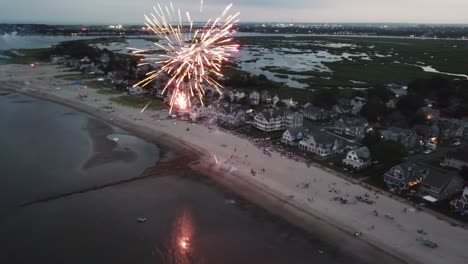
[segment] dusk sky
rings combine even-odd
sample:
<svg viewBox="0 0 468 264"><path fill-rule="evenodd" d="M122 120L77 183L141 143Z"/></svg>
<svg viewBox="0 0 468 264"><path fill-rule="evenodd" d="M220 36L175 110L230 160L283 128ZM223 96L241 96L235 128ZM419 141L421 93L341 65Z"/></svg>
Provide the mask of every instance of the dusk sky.
<svg viewBox="0 0 468 264"><path fill-rule="evenodd" d="M232 2L235 10L241 12L240 20L244 22L382 22L435 23L468 23L468 0L329 0L235 0L231 1L219 0L204 0L204 11L200 13L200 0L173 0L174 7L190 11L194 20L203 21L222 12L224 6ZM66 24L79 23L85 24L96 23L110 24L143 23L143 15L151 12L152 8L158 1L144 0L44 0L37 1L27 0L0 0L0 22L51 23L62 23ZM162 4L169 4L169 1L159 1Z"/></svg>

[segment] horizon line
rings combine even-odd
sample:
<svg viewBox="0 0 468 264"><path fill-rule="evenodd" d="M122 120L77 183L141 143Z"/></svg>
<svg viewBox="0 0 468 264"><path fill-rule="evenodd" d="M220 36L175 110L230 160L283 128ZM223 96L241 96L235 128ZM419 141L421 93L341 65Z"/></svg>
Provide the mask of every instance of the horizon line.
<svg viewBox="0 0 468 264"><path fill-rule="evenodd" d="M248 24L291 24L295 25L296 24L391 24L414 25L447 25L468 26L468 22L432 22L428 23L422 22L330 22L304 22L282 21L244 21L236 23L237 25ZM141 25L146 25L143 23L133 22L121 23L103 22L87 23L87 24L80 22L67 22L63 23L55 22L6 22L0 21L0 24L7 24L14 25L12 24L21 25L39 25L62 26L87 25L92 26L115 25L119 24L120 25L134 26ZM208 21L193 21L193 23L205 23Z"/></svg>

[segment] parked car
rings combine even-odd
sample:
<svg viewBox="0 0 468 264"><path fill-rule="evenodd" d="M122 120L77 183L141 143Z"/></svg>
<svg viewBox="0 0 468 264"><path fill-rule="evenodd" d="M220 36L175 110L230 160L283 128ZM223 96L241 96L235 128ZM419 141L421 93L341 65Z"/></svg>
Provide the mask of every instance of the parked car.
<svg viewBox="0 0 468 264"><path fill-rule="evenodd" d="M424 154L428 154L432 153L432 150L427 149L429 150L424 151Z"/></svg>

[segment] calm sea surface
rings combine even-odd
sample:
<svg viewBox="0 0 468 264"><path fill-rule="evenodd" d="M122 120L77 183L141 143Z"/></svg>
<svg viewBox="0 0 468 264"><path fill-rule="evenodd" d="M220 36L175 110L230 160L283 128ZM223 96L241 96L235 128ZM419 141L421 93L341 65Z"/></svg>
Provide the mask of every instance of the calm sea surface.
<svg viewBox="0 0 468 264"><path fill-rule="evenodd" d="M326 239L314 238L274 217L229 192L203 177L175 171L164 175L115 185L105 188L62 197L59 195L135 177L149 167L156 167L160 151L157 146L139 139L125 132L77 111L55 104L16 94L6 94L0 90L0 263L177 263L274 263L359 263L349 256L341 254L339 249L325 244ZM45 202L35 203L39 198L56 197ZM138 223L137 218L147 218L146 222ZM31 203L28 207L19 205Z"/></svg>

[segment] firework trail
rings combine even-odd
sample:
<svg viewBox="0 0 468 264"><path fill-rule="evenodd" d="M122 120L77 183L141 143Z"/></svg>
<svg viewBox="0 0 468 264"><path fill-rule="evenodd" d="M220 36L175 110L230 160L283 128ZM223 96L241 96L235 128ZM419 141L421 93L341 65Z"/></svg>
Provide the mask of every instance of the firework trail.
<svg viewBox="0 0 468 264"><path fill-rule="evenodd" d="M163 75L167 75L169 79L165 85L163 93L168 89L174 90L170 101L170 112L175 105L183 109L190 106L191 98L198 97L202 105L206 86L213 87L219 94L222 87L217 78L222 77L221 69L224 62L228 60L232 53L238 51L238 45L232 43L233 25L238 22L237 18L239 13L233 15L229 14L232 4L227 6L220 16L214 19L209 19L203 27L196 27L187 11L184 20L180 9L175 10L172 4L163 7L159 4L153 8L155 13L151 13L149 17L145 15L146 25L151 31L161 39L161 43L154 43L158 49L147 50L131 49L134 54L154 54L145 57L139 65L143 65L153 63L161 65L159 69L149 72L147 78L134 85L144 87Z"/></svg>

